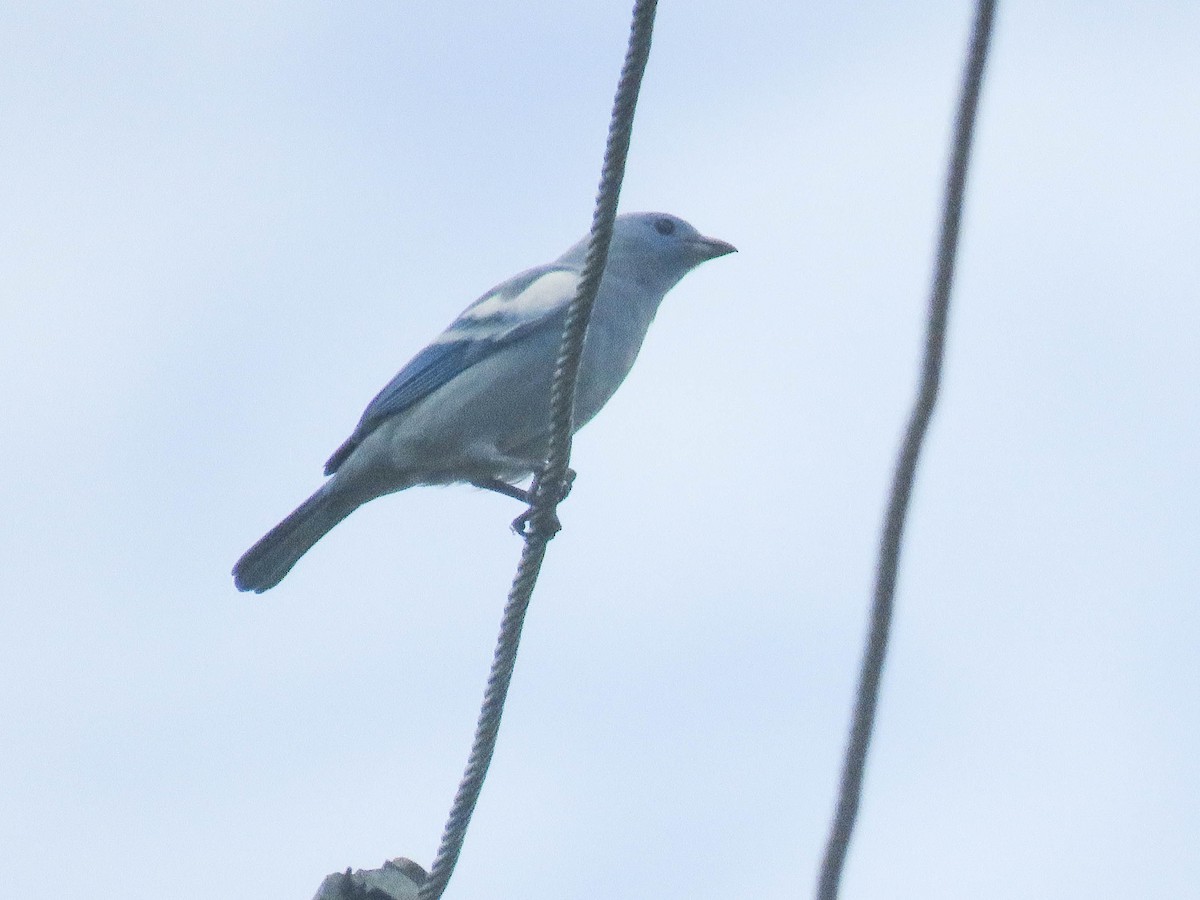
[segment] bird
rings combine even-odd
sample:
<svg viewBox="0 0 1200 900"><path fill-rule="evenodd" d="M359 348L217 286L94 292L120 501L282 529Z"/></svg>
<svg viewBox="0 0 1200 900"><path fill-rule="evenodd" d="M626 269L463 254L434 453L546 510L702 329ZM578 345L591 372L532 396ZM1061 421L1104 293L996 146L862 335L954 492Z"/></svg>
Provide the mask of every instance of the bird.
<svg viewBox="0 0 1200 900"><path fill-rule="evenodd" d="M567 310L580 282L591 236L584 236L553 261L512 276L474 301L439 335L405 365L367 406L354 430L325 463L326 481L305 501L249 549L236 563L232 572L237 590L261 593L278 585L303 555L329 531L365 502L418 485L468 484L527 501L531 495L516 485L545 465L550 433L550 389ZM699 264L737 251L731 243L703 235L685 220L666 213L642 212L616 216L607 260L587 330L575 393L573 426L576 431L592 419L609 400L630 371L665 294Z"/></svg>

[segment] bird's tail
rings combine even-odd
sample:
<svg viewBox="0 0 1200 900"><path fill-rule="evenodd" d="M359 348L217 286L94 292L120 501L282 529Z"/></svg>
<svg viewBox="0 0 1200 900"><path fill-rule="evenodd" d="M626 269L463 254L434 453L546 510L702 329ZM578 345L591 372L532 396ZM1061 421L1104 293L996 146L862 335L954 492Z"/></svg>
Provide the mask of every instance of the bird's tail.
<svg viewBox="0 0 1200 900"><path fill-rule="evenodd" d="M277 585L304 554L321 538L358 507L358 503L350 502L330 489L333 482L328 482L256 543L238 560L233 569L234 583L239 590L261 593Z"/></svg>

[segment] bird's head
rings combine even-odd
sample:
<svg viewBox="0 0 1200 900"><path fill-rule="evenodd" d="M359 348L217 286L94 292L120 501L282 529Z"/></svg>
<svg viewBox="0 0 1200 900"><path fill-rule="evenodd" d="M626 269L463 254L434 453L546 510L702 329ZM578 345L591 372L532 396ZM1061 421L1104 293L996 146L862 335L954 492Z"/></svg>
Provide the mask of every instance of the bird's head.
<svg viewBox="0 0 1200 900"><path fill-rule="evenodd" d="M655 282L663 290L667 290L692 269L706 261L735 252L736 248L728 242L703 235L691 224L676 216L657 212L626 213L616 218L607 268L614 273Z"/></svg>
<svg viewBox="0 0 1200 900"><path fill-rule="evenodd" d="M615 219L605 275L638 281L660 293L665 293L692 269L704 262L737 251L733 245L722 240L704 236L691 224L676 216L658 212L624 213ZM564 254L561 259L582 266L586 255L588 241L586 237Z"/></svg>

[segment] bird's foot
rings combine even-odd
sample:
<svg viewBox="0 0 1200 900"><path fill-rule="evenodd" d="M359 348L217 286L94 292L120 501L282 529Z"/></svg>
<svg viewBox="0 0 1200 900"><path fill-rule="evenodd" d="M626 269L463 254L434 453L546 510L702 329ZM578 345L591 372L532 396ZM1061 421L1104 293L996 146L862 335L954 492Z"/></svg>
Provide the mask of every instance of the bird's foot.
<svg viewBox="0 0 1200 900"><path fill-rule="evenodd" d="M536 480L534 484L526 494L531 507L513 520L511 525L513 532L524 538L528 538L536 531L545 531L548 540L561 530L561 523L556 512L551 512L544 522L535 522L535 509L532 504L537 487ZM567 468L554 505L561 503L569 494L573 486L577 474L573 469Z"/></svg>
<svg viewBox="0 0 1200 900"><path fill-rule="evenodd" d="M556 512L551 512L544 522L535 522L535 511L532 506L514 519L511 524L512 531L519 536L527 539L537 532L544 532L548 540L561 530L561 523Z"/></svg>

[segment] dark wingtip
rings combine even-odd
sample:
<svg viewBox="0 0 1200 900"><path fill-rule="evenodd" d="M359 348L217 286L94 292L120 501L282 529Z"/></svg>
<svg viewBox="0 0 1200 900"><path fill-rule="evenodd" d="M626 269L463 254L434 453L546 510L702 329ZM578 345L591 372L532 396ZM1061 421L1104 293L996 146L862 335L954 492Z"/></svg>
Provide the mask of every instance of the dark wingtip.
<svg viewBox="0 0 1200 900"><path fill-rule="evenodd" d="M346 440L331 456L324 465L324 474L327 476L333 475L356 448L359 442L353 437Z"/></svg>

